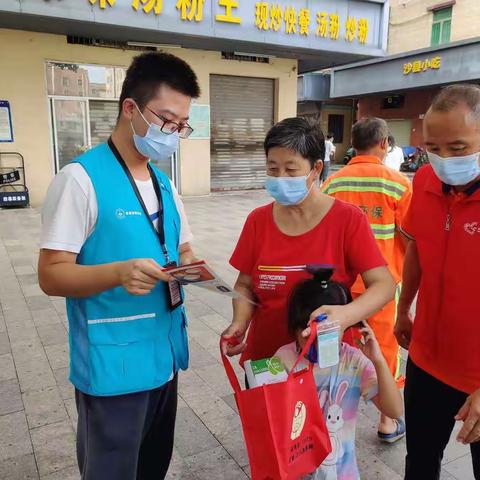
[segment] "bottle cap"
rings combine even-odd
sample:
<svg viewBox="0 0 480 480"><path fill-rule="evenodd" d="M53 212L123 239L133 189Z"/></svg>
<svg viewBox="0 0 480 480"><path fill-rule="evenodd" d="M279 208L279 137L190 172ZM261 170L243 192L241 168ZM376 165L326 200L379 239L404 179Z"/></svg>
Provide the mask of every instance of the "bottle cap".
<svg viewBox="0 0 480 480"><path fill-rule="evenodd" d="M327 320L327 318L328 318L326 314L322 314L318 316L315 319L315 321L319 323L323 321Z"/></svg>

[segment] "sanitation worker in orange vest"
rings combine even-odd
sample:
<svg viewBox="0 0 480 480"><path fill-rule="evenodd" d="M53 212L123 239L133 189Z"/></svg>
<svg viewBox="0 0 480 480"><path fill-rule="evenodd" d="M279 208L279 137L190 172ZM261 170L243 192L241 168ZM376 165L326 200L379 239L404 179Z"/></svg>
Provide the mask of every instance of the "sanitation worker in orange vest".
<svg viewBox="0 0 480 480"><path fill-rule="evenodd" d="M329 178L322 188L323 192L339 199L356 205L364 211L367 216L378 245L398 286L397 290L399 293L406 242L399 229L409 207L412 191L410 182L406 176L384 165L384 160L389 149L388 138L389 133L387 123L380 118L366 118L357 122L352 129L352 145L358 154L345 167ZM399 375L400 351L394 332L396 309L396 301L392 301L370 319L369 323L374 331L392 373L401 386L402 380ZM405 435L405 425L403 419L391 419L382 415L380 421L378 432L379 440L388 443L394 443ZM363 293L365 288L360 276L352 287L352 293L354 297ZM350 343L358 340L348 331L345 340Z"/></svg>

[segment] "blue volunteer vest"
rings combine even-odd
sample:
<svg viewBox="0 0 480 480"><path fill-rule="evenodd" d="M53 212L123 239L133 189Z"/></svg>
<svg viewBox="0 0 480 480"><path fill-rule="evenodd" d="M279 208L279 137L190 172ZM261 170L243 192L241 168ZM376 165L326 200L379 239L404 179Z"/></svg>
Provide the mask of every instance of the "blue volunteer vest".
<svg viewBox="0 0 480 480"><path fill-rule="evenodd" d="M122 287L117 287L89 298L67 298L70 339L70 380L82 392L97 396L117 395L153 389L165 384L176 371L188 368L188 349L186 329L187 322L183 306L170 311L166 284L160 281L150 294L143 296L132 296ZM152 227L151 220L146 216L126 174L107 144L102 144L73 160L84 167L92 182L96 193L98 208L98 219L94 230L84 245L77 258L77 263L81 265L95 265L139 258L151 258L164 267L166 262L157 234ZM169 179L154 166L162 196L166 245L171 260L179 262L180 217L175 204Z"/></svg>

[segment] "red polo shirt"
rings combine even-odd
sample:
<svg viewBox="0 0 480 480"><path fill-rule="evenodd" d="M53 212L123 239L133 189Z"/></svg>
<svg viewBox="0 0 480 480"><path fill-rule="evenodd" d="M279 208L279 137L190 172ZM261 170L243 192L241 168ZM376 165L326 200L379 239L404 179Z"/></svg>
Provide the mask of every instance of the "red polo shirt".
<svg viewBox="0 0 480 480"><path fill-rule="evenodd" d="M470 393L480 388L480 306L478 298L478 284L480 277L480 180L465 193L458 193L442 184L429 165L421 169L414 178L412 203L402 228L405 233L416 241L422 273L412 339L409 351L412 360L421 368L441 381L463 392Z"/></svg>
<svg viewBox="0 0 480 480"><path fill-rule="evenodd" d="M273 203L256 209L248 216L241 235L230 261L231 265L242 273L251 277L254 294L259 304L254 313L246 341L247 347L241 358L241 363L249 359L256 360L272 356L282 346L292 342L287 326L287 306L289 296L298 282L312 277L305 271L308 264L334 266L335 270L333 278L350 288L358 275L385 264L374 238L366 217L361 210L337 199L319 224L306 233L295 236L288 235L277 227L273 214Z"/></svg>

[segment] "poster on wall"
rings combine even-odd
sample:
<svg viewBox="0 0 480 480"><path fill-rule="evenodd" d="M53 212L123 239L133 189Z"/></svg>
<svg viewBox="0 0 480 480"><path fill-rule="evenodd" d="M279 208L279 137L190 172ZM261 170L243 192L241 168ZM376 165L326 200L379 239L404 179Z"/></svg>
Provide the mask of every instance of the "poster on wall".
<svg viewBox="0 0 480 480"><path fill-rule="evenodd" d="M13 142L13 131L11 115L10 105L8 101L4 100L0 100L0 142Z"/></svg>
<svg viewBox="0 0 480 480"><path fill-rule="evenodd" d="M192 104L190 114L189 123L194 130L189 139L210 139L210 105Z"/></svg>

